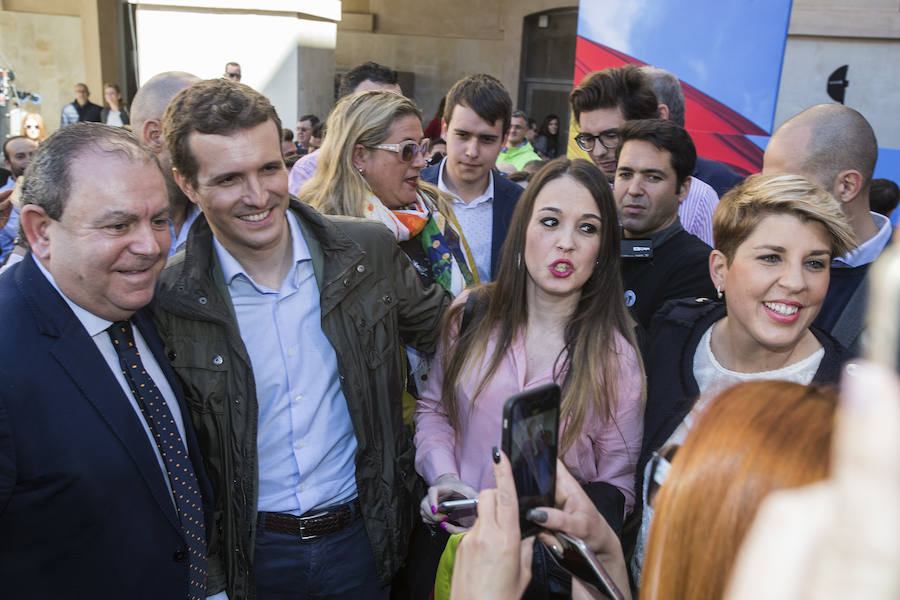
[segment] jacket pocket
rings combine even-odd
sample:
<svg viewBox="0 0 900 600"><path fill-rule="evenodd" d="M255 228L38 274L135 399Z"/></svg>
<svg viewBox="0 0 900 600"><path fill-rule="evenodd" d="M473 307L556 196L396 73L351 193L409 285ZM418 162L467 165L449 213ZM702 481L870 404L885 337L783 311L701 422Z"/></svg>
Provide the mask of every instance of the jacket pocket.
<svg viewBox="0 0 900 600"><path fill-rule="evenodd" d="M398 343L393 311L396 301L388 285L382 281L375 285L374 291L360 299L354 311L354 321L359 341L367 366L371 369L375 369L383 365L392 355L396 348Z"/></svg>
<svg viewBox="0 0 900 600"><path fill-rule="evenodd" d="M209 413L222 414L227 404L226 389L230 356L224 351L216 351L207 341L191 336L176 336L171 341L171 345L167 347L168 357L180 380L188 407L194 413Z"/></svg>

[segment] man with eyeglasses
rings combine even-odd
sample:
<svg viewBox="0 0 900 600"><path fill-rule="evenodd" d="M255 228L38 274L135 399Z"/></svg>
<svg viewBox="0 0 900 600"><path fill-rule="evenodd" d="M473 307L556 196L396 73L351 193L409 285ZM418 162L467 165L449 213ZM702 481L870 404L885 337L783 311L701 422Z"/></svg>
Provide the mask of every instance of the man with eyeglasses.
<svg viewBox="0 0 900 600"><path fill-rule="evenodd" d="M231 81L240 82L242 76L241 71L241 67L238 63L234 62L228 62L225 67L225 71L223 75L223 78L231 80Z"/></svg>
<svg viewBox="0 0 900 600"><path fill-rule="evenodd" d="M405 560L420 491L413 463L415 450L402 418L404 343L426 353L433 351L450 297L439 285L424 288L391 234L380 222L324 216L288 194L288 176L281 150L282 124L269 100L249 87L219 78L195 83L172 98L163 119L163 131L178 186L203 211L190 230L184 252L175 256L164 271L152 312L176 372L182 382L214 493L216 526L211 529L208 594L226 591L229 598L387 598L392 579ZM398 145L394 150L414 156L416 145Z"/></svg>
<svg viewBox="0 0 900 600"><path fill-rule="evenodd" d="M616 149L619 144L619 129L625 121L630 120L659 118L659 103L648 78L634 65L610 68L588 74L570 94L569 101L580 131L575 140L581 149L588 153L591 159L604 173L611 185L615 179L616 167ZM712 216L719 199L715 191L710 186L691 176L691 186L678 211L680 220L686 230L712 247Z"/></svg>

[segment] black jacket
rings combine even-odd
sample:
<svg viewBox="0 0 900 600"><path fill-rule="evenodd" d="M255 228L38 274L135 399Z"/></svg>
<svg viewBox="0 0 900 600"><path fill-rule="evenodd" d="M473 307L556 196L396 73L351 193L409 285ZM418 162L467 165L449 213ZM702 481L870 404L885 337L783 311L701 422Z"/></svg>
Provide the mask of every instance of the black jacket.
<svg viewBox="0 0 900 600"><path fill-rule="evenodd" d="M711 248L697 237L686 232L678 221L672 226L652 236L654 256L650 259L622 259L622 276L626 298L626 304L630 306L632 315L645 329L649 329L653 316L666 301L682 298L714 297L716 291L710 278L708 262Z"/></svg>
<svg viewBox="0 0 900 600"><path fill-rule="evenodd" d="M644 436L637 469L638 489L642 487L644 466L652 453L663 445L689 412L700 393L693 371L694 356L703 334L717 321L727 316L724 303L703 299L683 299L667 303L654 318L650 334L651 344L647 358L648 392L644 421ZM846 356L844 349L827 333L813 326L811 330L826 351L812 381L816 383L837 383L841 368Z"/></svg>

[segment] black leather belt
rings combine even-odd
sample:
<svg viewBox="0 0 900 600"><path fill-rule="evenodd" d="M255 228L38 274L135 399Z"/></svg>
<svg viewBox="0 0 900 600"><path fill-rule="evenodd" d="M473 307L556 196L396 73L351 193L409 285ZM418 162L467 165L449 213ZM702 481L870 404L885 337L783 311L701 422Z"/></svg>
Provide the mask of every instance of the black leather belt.
<svg viewBox="0 0 900 600"><path fill-rule="evenodd" d="M337 532L345 528L360 515L360 506L358 498L350 502L330 509L305 515L300 517L284 513L262 512L258 513L258 524L266 530L298 536L302 540L310 540Z"/></svg>

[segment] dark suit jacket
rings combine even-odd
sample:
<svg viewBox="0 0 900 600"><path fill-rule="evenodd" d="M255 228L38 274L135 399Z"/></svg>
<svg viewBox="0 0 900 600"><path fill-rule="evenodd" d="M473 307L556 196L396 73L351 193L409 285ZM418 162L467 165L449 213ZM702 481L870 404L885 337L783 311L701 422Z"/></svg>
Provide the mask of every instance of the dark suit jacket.
<svg viewBox="0 0 900 600"><path fill-rule="evenodd" d="M29 255L0 277L0 320L4 328L0 351L0 583L4 598L186 598L188 582L187 546L161 468L142 425L98 349L70 308L44 277ZM200 454L177 381L166 359L161 342L148 318L139 312L133 318L178 397L187 432L186 444L204 493L209 489L199 458Z"/></svg>
<svg viewBox="0 0 900 600"><path fill-rule="evenodd" d="M506 238L514 209L523 189L497 172L491 171L494 186L492 236L491 251L491 280L496 278L502 246ZM440 164L427 167L421 171L420 176L425 182L438 186L440 167L447 159L445 158Z"/></svg>

